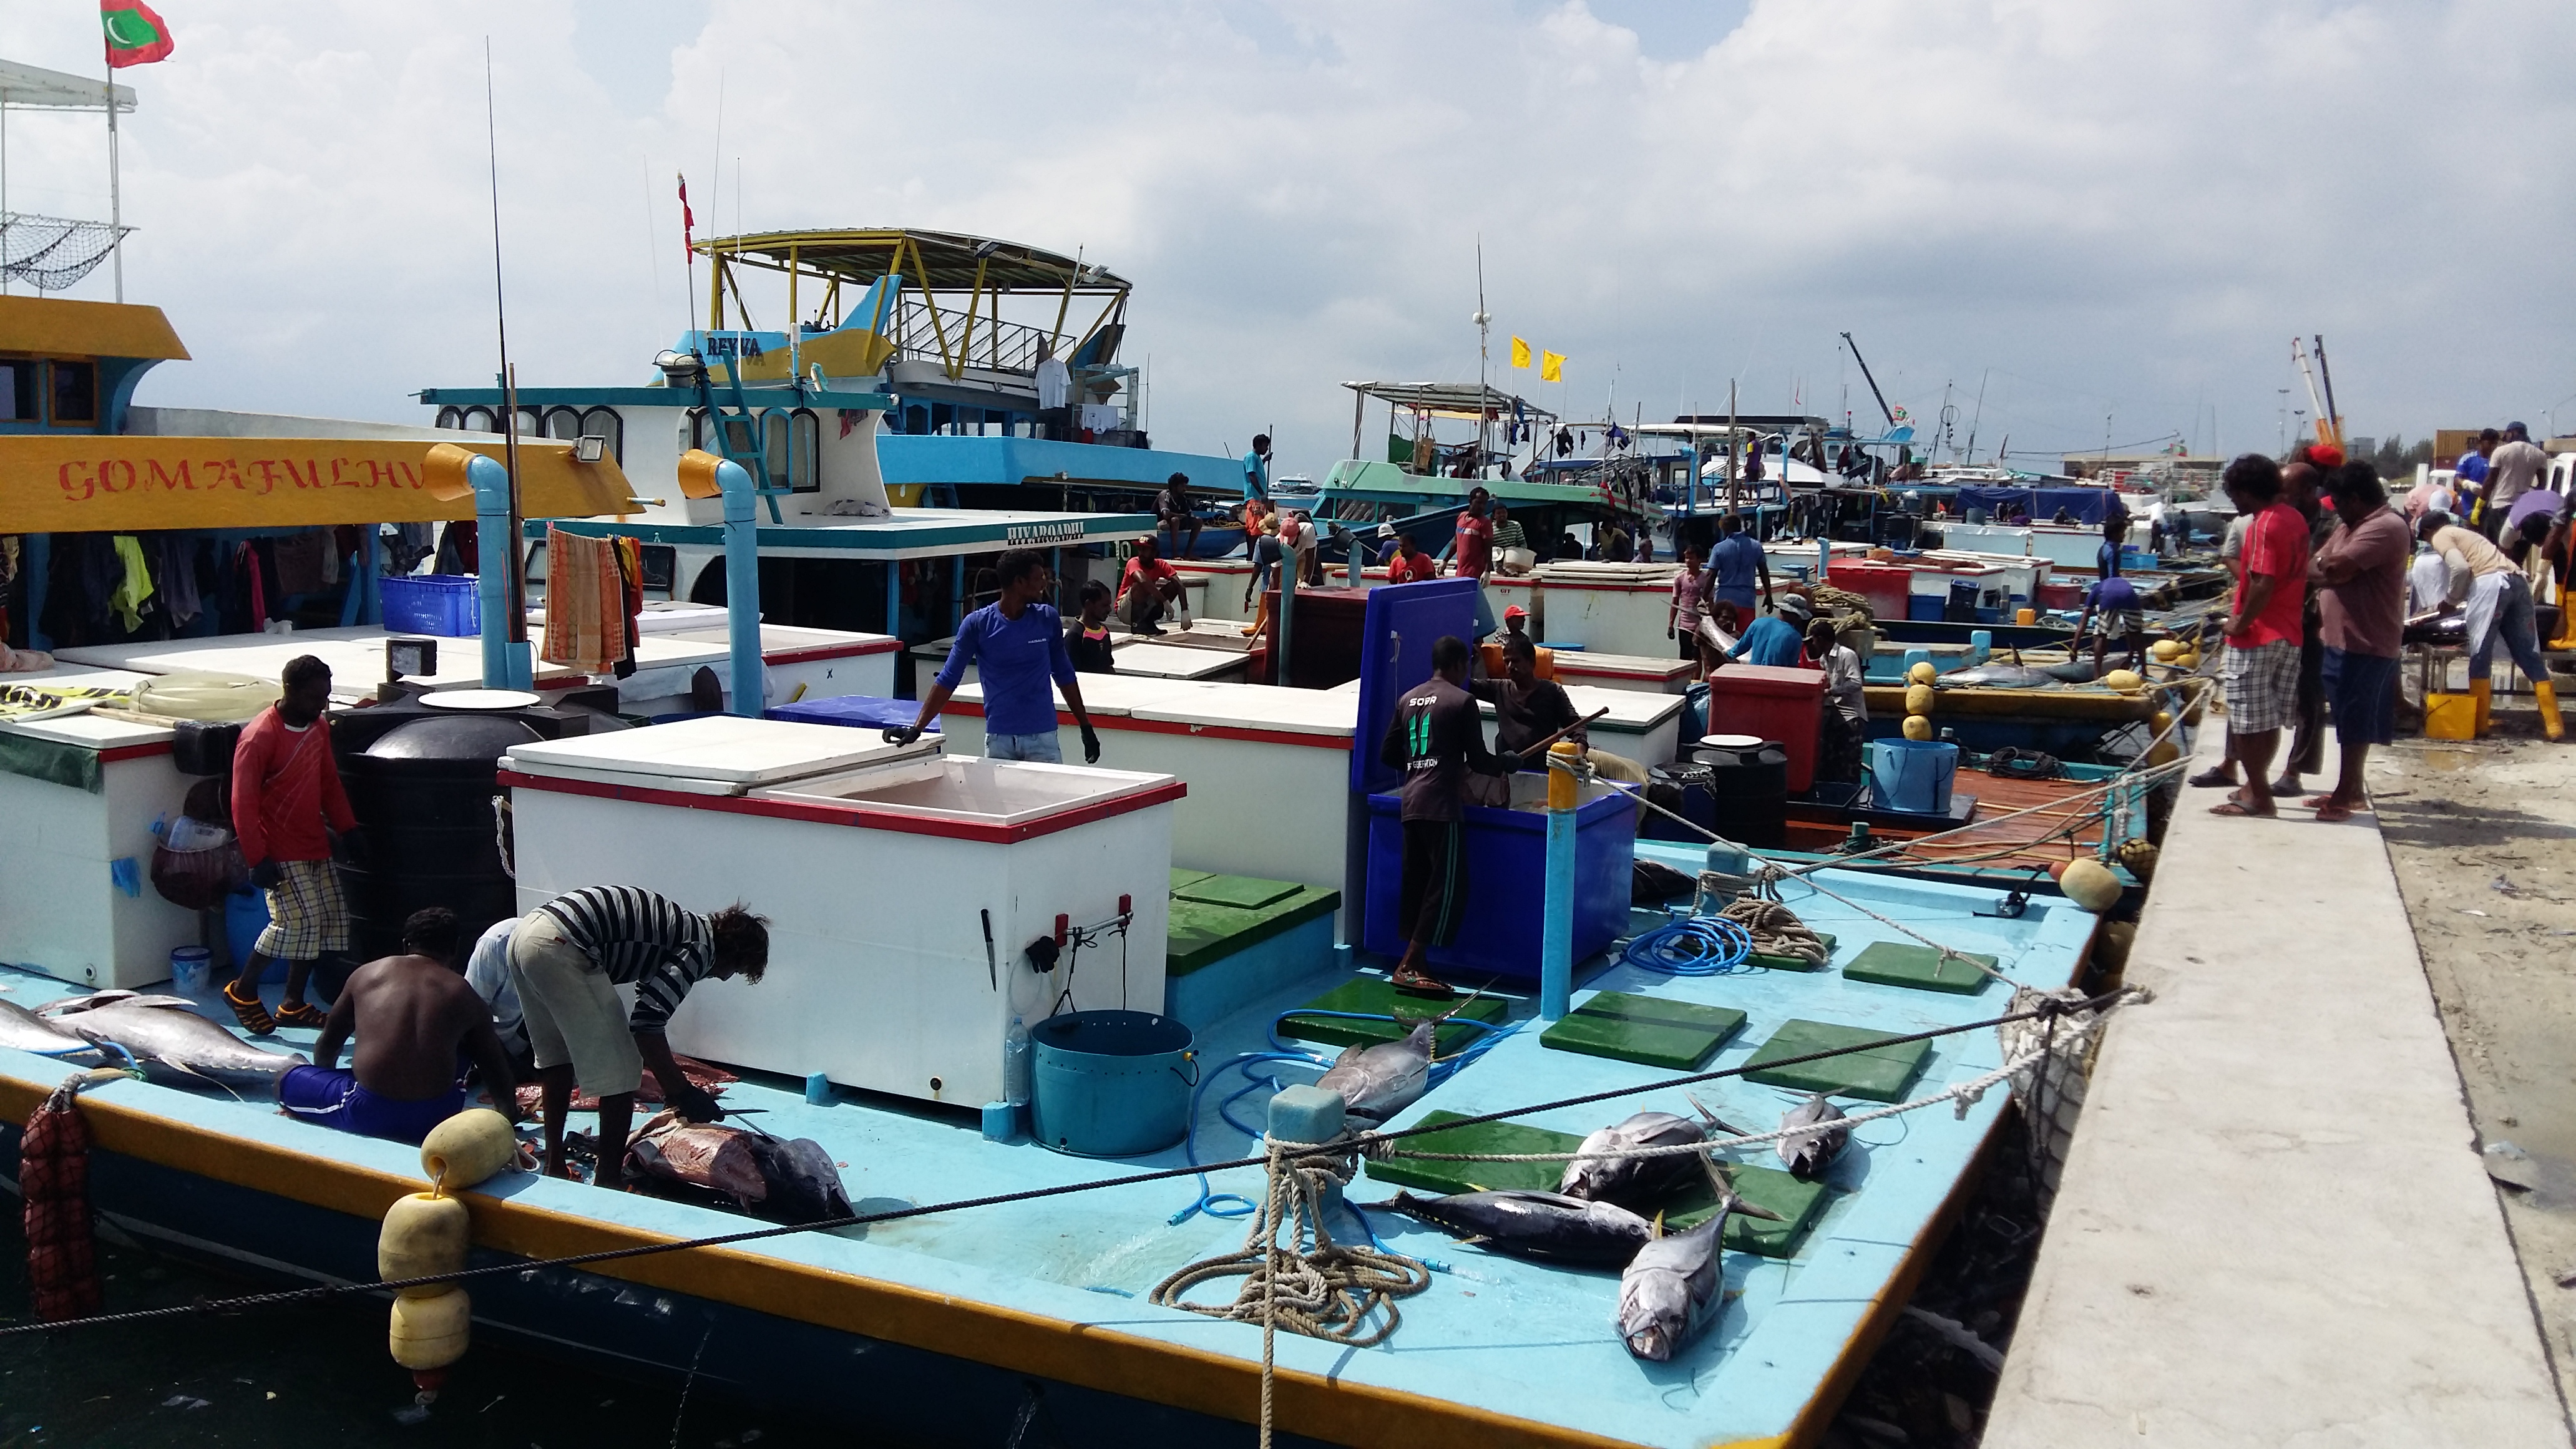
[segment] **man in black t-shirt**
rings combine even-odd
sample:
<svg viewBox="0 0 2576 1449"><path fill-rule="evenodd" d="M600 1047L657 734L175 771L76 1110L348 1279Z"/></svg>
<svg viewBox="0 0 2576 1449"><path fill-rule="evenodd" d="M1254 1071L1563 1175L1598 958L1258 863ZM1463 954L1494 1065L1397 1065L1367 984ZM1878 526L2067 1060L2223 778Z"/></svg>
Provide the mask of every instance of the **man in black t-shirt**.
<svg viewBox="0 0 2576 1449"><path fill-rule="evenodd" d="M1513 768L1512 757L1493 755L1485 746L1478 702L1465 690L1471 655L1467 643L1455 636L1442 636L1432 648L1433 677L1408 692L1398 706L1380 750L1383 764L1406 771L1400 791L1404 850L1400 904L1408 945L1390 981L1398 990L1429 995L1449 995L1450 987L1422 970L1427 949L1452 943L1463 916L1468 890L1462 822L1468 772L1506 776Z"/></svg>
<svg viewBox="0 0 2576 1449"><path fill-rule="evenodd" d="M1084 582L1079 598L1079 615L1065 626L1064 641L1067 654L1077 672L1115 673L1114 648L1107 626L1112 600L1108 586L1097 578Z"/></svg>
<svg viewBox="0 0 2576 1449"><path fill-rule="evenodd" d="M1169 476L1166 487L1156 495L1156 507L1160 531L1166 531L1171 535L1170 554L1173 558L1187 558L1194 552L1202 527L1189 493L1189 481L1186 474L1176 472Z"/></svg>

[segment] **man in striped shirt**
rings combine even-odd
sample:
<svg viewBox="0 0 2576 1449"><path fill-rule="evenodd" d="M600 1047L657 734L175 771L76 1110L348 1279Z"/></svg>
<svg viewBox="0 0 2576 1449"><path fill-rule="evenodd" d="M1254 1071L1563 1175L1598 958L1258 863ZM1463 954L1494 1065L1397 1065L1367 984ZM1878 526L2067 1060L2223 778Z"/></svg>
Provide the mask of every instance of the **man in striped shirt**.
<svg viewBox="0 0 2576 1449"><path fill-rule="evenodd" d="M575 1084L600 1099L598 1186L622 1187L622 1153L643 1068L650 1065L668 1103L693 1122L717 1121L724 1115L710 1095L689 1082L672 1057L665 1033L669 1019L693 986L704 978L762 980L767 960L767 920L736 904L708 916L689 911L660 895L634 887L594 886L560 895L523 917L510 937L509 964L542 1093L546 1174L568 1178L562 1151L563 1128ZM624 1009L614 989L621 984L635 987L634 1008Z"/></svg>

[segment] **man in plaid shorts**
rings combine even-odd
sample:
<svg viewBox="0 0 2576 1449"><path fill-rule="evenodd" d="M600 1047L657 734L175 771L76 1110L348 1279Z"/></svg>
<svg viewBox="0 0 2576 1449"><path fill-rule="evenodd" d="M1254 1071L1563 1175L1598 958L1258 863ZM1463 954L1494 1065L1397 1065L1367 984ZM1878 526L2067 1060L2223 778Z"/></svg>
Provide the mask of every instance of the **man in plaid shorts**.
<svg viewBox="0 0 2576 1449"><path fill-rule="evenodd" d="M2296 716L2310 532L2303 515L2282 501L2281 467L2268 457L2249 453L2231 462L2224 475L2225 488L2240 513L2248 517L2238 584L2224 631L2226 648L2221 666L2233 755L2244 767L2246 783L2211 811L2222 816L2273 816L2276 812L2268 774L2281 729Z"/></svg>
<svg viewBox="0 0 2576 1449"><path fill-rule="evenodd" d="M306 987L317 960L346 953L350 937L348 909L332 865L331 830L354 850L357 825L336 767L327 720L332 675L323 660L306 654L289 661L281 673L281 699L245 727L233 760L231 807L236 833L253 883L265 889L270 918L236 980L223 993L244 1029L258 1035L273 1032L279 1024L320 1029L328 1017L304 1000ZM261 1001L258 984L274 959L289 963L282 1005L273 1018Z"/></svg>

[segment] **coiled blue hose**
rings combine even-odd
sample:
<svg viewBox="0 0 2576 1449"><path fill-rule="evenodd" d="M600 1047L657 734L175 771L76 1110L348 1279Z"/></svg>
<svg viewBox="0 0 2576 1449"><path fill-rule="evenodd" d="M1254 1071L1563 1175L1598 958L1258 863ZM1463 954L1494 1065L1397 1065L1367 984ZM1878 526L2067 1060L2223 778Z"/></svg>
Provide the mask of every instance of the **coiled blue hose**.
<svg viewBox="0 0 2576 1449"><path fill-rule="evenodd" d="M1724 917L1692 916L1638 935L1630 941L1622 957L1623 963L1663 975L1693 977L1739 974L1752 953L1752 940L1746 928Z"/></svg>

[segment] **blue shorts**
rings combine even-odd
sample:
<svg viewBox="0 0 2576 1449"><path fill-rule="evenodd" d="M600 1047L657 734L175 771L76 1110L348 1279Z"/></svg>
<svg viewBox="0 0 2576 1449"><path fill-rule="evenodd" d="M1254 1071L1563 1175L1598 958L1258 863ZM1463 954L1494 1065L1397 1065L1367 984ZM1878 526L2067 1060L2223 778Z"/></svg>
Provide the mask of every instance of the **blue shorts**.
<svg viewBox="0 0 2576 1449"><path fill-rule="evenodd" d="M991 760L1017 760L1034 765L1060 765L1064 763L1064 743L1057 739L1054 729L1043 734L1011 735L988 734L984 736L984 758Z"/></svg>
<svg viewBox="0 0 2576 1449"><path fill-rule="evenodd" d="M417 1145L437 1125L466 1108L466 1092L461 1081L447 1093L427 1100L406 1100L380 1096L359 1085L352 1071L303 1064L290 1069L278 1083L279 1103L295 1118L347 1132Z"/></svg>
<svg viewBox="0 0 2576 1449"><path fill-rule="evenodd" d="M2320 679L2331 708L2334 727L2339 745L2390 745L2394 740L2398 658L2351 653L2330 647L2325 648Z"/></svg>

